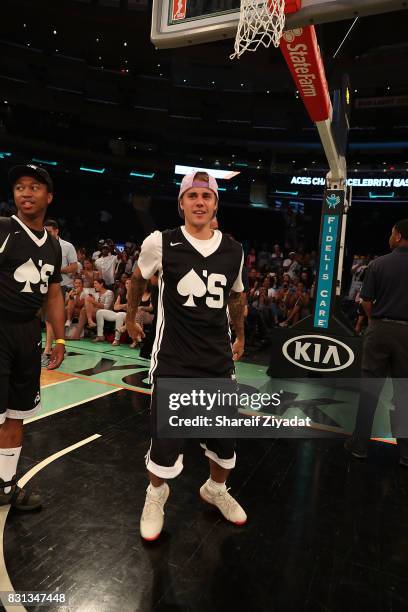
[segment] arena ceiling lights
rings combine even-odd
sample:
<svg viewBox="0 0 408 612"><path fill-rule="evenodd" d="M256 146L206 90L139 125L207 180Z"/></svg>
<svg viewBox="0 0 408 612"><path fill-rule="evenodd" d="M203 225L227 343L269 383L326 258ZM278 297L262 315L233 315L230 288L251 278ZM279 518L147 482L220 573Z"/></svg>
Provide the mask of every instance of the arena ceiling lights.
<svg viewBox="0 0 408 612"><path fill-rule="evenodd" d="M214 169L198 167L179 165L175 164L175 174L185 175L201 171L202 172L206 172L215 178L220 179L229 180L240 174L240 171L235 171L218 169Z"/></svg>

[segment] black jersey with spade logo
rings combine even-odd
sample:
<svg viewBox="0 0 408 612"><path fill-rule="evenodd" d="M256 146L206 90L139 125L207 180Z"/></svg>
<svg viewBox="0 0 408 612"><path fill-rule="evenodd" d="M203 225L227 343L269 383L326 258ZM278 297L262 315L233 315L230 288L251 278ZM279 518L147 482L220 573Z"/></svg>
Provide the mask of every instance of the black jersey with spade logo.
<svg viewBox="0 0 408 612"><path fill-rule="evenodd" d="M48 290L49 283L61 283L61 249L57 240L48 234L45 229L40 232L32 230L14 215L10 218L0 218L0 319L10 319L16 321L28 321L33 318L41 307Z"/></svg>
<svg viewBox="0 0 408 612"><path fill-rule="evenodd" d="M221 376L230 372L233 366L227 310L228 296L240 272L242 257L242 246L231 238L223 235L219 246L211 255L203 256L185 237L180 227L162 232L162 273L159 279L159 291L156 336L152 353L151 376Z"/></svg>

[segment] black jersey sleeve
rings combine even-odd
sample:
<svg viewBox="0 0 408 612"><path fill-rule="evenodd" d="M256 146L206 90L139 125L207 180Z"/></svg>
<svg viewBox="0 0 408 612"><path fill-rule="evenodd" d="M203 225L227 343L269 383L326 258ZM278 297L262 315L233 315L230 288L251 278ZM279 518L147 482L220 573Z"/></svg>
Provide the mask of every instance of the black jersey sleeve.
<svg viewBox="0 0 408 612"><path fill-rule="evenodd" d="M61 247L59 243L53 236L49 236L49 239L51 239L53 248L55 253L55 265L53 273L49 279L49 283L61 283L62 279L61 273L62 261L62 254Z"/></svg>
<svg viewBox="0 0 408 612"><path fill-rule="evenodd" d="M10 244L11 224L11 218L0 218L0 269L6 256L7 248Z"/></svg>
<svg viewBox="0 0 408 612"><path fill-rule="evenodd" d="M8 217L0 217L0 240L1 240L9 234L11 230L11 219Z"/></svg>
<svg viewBox="0 0 408 612"><path fill-rule="evenodd" d="M0 217L0 250L3 251L3 245L5 241L9 235L11 231L11 219L7 217Z"/></svg>

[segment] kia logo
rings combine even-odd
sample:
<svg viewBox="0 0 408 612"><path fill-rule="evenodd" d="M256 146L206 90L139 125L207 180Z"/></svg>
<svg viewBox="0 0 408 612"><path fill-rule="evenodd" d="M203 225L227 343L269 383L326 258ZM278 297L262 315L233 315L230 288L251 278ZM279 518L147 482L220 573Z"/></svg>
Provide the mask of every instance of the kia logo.
<svg viewBox="0 0 408 612"><path fill-rule="evenodd" d="M350 366L354 361L354 354L350 347L338 340L327 336L319 335L301 335L287 340L282 347L282 351L287 360L299 367L309 370L331 372L341 370Z"/></svg>

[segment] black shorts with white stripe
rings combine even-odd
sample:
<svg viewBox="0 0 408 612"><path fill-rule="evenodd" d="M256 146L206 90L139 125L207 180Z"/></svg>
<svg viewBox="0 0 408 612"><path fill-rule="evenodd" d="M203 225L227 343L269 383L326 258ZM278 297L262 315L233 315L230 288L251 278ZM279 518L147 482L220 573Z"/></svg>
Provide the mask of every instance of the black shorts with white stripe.
<svg viewBox="0 0 408 612"><path fill-rule="evenodd" d="M38 317L26 322L11 321L0 317L0 425L7 417L15 419L23 419L33 416L39 409L41 405L40 400L41 348L41 325Z"/></svg>
<svg viewBox="0 0 408 612"><path fill-rule="evenodd" d="M151 444L148 452L146 456L146 466L148 470L157 476L164 479L170 478L174 478L180 474L183 468L183 453L185 444L185 440L181 438L157 438L157 412L158 408L157 395L157 378L152 388L151 405ZM235 452L236 444L235 440L231 438L223 439L211 438L199 441L207 457L225 469L234 469L236 461L236 456Z"/></svg>

